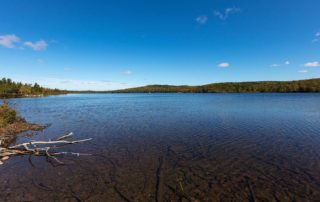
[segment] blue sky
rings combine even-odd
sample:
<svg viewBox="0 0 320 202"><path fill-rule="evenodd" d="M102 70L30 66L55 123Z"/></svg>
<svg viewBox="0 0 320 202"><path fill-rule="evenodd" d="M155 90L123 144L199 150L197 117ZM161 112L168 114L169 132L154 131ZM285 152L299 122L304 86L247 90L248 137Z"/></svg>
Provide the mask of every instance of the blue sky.
<svg viewBox="0 0 320 202"><path fill-rule="evenodd" d="M45 0L1 0L0 9L0 76L29 83L37 82L48 87L83 90L87 89L98 90L118 89L149 84L181 84L196 85L210 83L232 81L287 80L314 78L320 77L320 0L299 1L279 0L183 0L99 0Z"/></svg>

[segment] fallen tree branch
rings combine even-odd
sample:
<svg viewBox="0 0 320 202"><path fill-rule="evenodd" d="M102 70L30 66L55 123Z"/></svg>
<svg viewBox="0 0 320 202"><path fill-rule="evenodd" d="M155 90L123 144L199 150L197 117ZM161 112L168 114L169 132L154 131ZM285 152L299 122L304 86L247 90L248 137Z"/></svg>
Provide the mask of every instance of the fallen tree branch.
<svg viewBox="0 0 320 202"><path fill-rule="evenodd" d="M92 140L92 138L70 141L66 140L64 140L73 136L72 132L70 133L62 136L53 141L52 140L46 141L32 141L16 145L6 148L0 147L0 165L2 165L4 161L9 159L12 156L24 155L45 156L49 159L53 160L59 164L63 164L64 163L57 158L57 157L63 155L74 155L78 156L83 155L91 155L89 154L84 154L71 152L67 152L55 151L56 149L72 144L77 144L86 142Z"/></svg>
<svg viewBox="0 0 320 202"><path fill-rule="evenodd" d="M71 132L67 134L60 137L55 140L59 140L57 141L62 140L70 137L73 136L73 132Z"/></svg>

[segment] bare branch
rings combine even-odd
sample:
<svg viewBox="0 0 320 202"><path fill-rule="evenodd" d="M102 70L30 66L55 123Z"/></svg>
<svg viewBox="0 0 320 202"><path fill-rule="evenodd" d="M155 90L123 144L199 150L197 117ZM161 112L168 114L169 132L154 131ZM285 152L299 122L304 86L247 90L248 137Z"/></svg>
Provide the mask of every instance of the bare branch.
<svg viewBox="0 0 320 202"><path fill-rule="evenodd" d="M73 132L71 132L66 135L60 137L55 140L59 140L57 141L62 140L70 137L73 136Z"/></svg>
<svg viewBox="0 0 320 202"><path fill-rule="evenodd" d="M57 156L66 155L87 156L92 154L77 153L73 152L54 151L57 149L66 146L70 144L77 144L85 142L92 140L92 138L89 138L80 140L68 141L64 139L70 138L73 134L72 132L70 133L62 136L58 138L54 141L48 140L50 141L32 141L16 145L6 148L4 148L0 147L0 161L2 166L3 162L3 161L7 160L10 156L25 155L41 156L45 156L49 159L53 159L55 161L60 164L65 164L57 158Z"/></svg>
<svg viewBox="0 0 320 202"><path fill-rule="evenodd" d="M63 145L70 144L75 144L84 142L92 140L92 138L90 138L86 139L73 141L60 140L58 141L33 141L26 143L16 145L9 147L9 149L13 149L23 147L27 150L33 150L29 148L28 145L36 146L37 145L50 145L65 144Z"/></svg>

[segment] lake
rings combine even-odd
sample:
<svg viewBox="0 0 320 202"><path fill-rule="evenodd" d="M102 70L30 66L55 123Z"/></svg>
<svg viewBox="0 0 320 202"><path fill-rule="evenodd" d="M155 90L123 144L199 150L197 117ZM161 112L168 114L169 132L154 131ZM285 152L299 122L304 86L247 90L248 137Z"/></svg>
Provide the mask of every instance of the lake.
<svg viewBox="0 0 320 202"><path fill-rule="evenodd" d="M13 157L0 168L0 201L7 201L171 201L315 201L320 199L320 94L271 94L75 94L38 98L11 99L18 112L30 122L51 125L45 131L35 133L32 137L19 136L17 143L31 140L48 140L72 131L75 135L74 139L93 138L92 142L66 147L61 150L93 154L89 156L66 156L59 159L66 164L58 166L48 163L45 157Z"/></svg>

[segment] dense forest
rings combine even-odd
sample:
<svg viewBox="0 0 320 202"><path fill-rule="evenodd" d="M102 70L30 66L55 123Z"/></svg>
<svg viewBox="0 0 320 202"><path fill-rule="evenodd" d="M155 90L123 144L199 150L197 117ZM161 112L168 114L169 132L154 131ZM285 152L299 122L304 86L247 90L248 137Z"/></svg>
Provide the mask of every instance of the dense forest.
<svg viewBox="0 0 320 202"><path fill-rule="evenodd" d="M43 96L51 95L64 94L68 92L66 91L55 89L51 89L42 87L38 84L37 83L33 84L24 84L20 82L15 82L10 79L4 78L0 80L0 98L24 97L28 97Z"/></svg>
<svg viewBox="0 0 320 202"><path fill-rule="evenodd" d="M121 90L112 91L110 92L117 93L153 93L157 92L164 93L180 92L183 93L218 93L241 92L295 92L320 92L320 79L310 79L308 80L286 81L273 81L251 82L236 82L218 83L210 84L199 86L183 86L161 85L150 85L142 87L133 88Z"/></svg>

